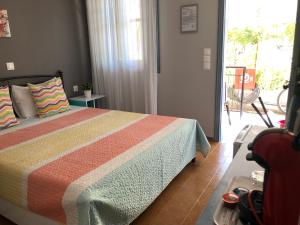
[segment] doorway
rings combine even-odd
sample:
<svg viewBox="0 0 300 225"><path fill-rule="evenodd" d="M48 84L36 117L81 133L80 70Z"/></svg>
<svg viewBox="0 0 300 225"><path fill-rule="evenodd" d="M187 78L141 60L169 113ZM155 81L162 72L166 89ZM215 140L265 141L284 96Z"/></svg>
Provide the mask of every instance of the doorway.
<svg viewBox="0 0 300 225"><path fill-rule="evenodd" d="M282 7L282 1L264 0L249 0L245 1L235 0L226 0L223 6L226 11L223 17L224 30L222 39L225 46L218 46L223 48L222 69L223 78L219 80L223 87L223 92L220 123L221 132L222 141L231 142L245 125L260 125L265 126L264 122L258 115L251 104L254 103L261 112L262 109L259 98L262 99L274 125L279 127L279 122L285 119L287 96L288 91L284 91L283 87L286 81L290 79L294 40L297 10L297 0L288 0L284 2L284 7Z"/></svg>

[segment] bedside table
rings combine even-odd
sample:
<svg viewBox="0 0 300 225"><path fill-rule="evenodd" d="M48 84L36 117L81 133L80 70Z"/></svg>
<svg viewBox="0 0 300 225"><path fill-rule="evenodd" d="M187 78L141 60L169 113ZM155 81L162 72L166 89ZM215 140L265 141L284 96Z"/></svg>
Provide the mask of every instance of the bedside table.
<svg viewBox="0 0 300 225"><path fill-rule="evenodd" d="M95 108L96 106L96 100L100 100L106 97L104 96L106 95L98 95L94 94L90 97L92 98L87 98L84 96L74 97L69 99L69 101L71 105L80 106L89 107L89 102L92 102L92 107Z"/></svg>

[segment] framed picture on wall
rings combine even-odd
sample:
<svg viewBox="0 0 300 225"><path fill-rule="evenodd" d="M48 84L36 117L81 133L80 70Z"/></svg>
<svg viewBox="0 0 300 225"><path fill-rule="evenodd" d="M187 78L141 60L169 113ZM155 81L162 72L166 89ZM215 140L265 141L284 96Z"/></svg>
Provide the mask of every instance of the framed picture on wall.
<svg viewBox="0 0 300 225"><path fill-rule="evenodd" d="M181 32L184 33L193 32L197 32L198 30L198 4L192 4L190 5L185 5L181 6Z"/></svg>
<svg viewBox="0 0 300 225"><path fill-rule="evenodd" d="M10 29L9 24L7 10L0 9L0 38L3 37L11 37Z"/></svg>

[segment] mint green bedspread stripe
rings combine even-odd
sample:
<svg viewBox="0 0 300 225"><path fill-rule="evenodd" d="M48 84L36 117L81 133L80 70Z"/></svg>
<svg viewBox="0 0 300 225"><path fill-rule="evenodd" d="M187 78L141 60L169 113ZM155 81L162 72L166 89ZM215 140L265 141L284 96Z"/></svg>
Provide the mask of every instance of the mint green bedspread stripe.
<svg viewBox="0 0 300 225"><path fill-rule="evenodd" d="M77 200L78 212L79 218L78 224L83 225L122 225L129 224L146 209L184 167L195 157L196 149L196 141L199 145L202 155L207 155L210 147L202 129L195 120L187 120L184 124L174 131L166 136L157 143L141 153L136 157L127 162L82 192Z"/></svg>

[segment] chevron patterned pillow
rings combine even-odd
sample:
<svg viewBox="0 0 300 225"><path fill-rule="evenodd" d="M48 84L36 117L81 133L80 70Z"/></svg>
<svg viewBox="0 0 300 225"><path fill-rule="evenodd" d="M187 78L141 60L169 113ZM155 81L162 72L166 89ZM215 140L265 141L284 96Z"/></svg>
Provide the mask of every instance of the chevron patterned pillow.
<svg viewBox="0 0 300 225"><path fill-rule="evenodd" d="M63 87L61 78L54 78L50 80L40 84L35 85L33 84L28 84L29 89L31 92L35 106L37 110L38 115L41 117L46 117L50 116L70 110L69 102L68 101L65 93Z"/></svg>
<svg viewBox="0 0 300 225"><path fill-rule="evenodd" d="M14 114L12 106L12 102L9 93L9 88L7 87L0 87L0 130L6 128L13 126L20 124L19 123Z"/></svg>

